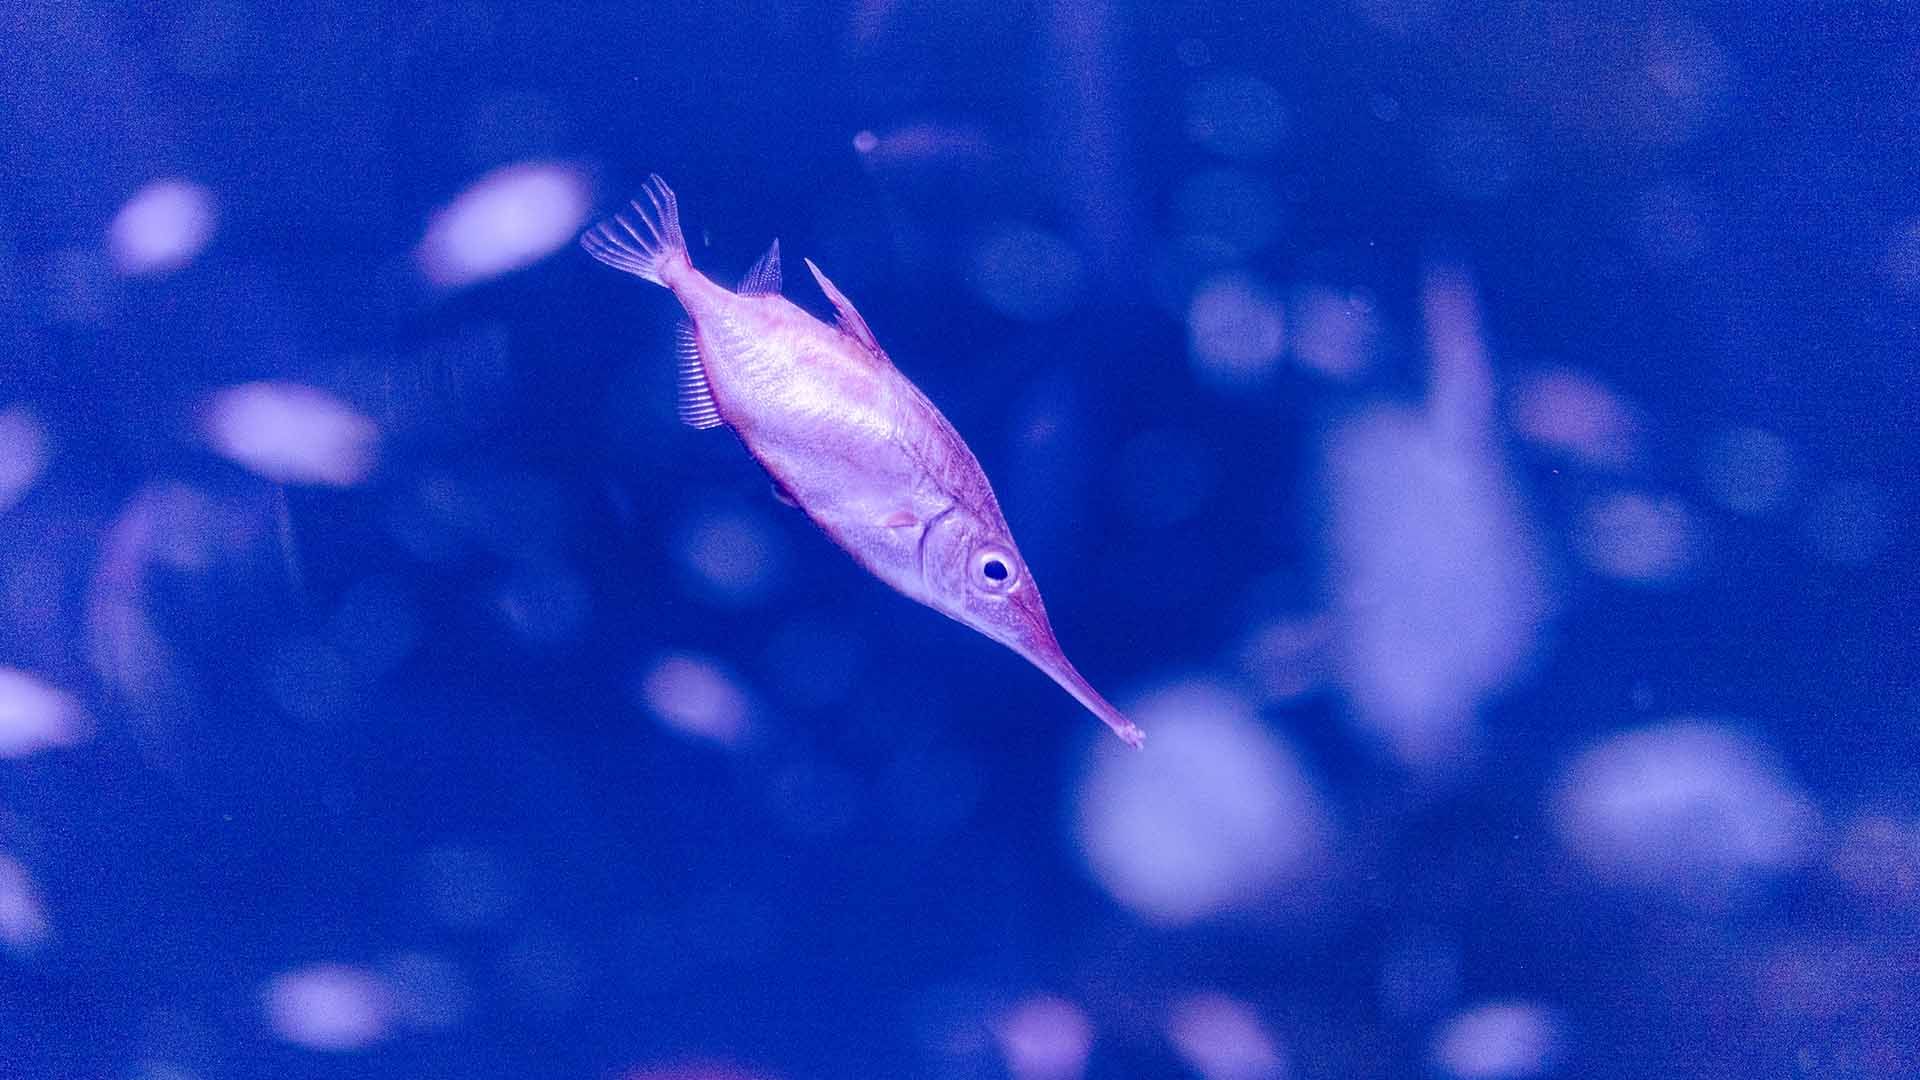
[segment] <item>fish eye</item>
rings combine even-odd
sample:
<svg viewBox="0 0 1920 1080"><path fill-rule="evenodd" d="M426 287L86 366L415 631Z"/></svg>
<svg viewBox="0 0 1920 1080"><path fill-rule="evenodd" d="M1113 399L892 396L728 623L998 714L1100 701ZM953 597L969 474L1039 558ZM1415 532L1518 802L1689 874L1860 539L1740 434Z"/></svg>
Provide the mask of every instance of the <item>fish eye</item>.
<svg viewBox="0 0 1920 1080"><path fill-rule="evenodd" d="M1017 582L1017 562L1010 553L989 545L976 552L973 559L973 567L976 583L980 587L990 591L1001 592L1011 589Z"/></svg>

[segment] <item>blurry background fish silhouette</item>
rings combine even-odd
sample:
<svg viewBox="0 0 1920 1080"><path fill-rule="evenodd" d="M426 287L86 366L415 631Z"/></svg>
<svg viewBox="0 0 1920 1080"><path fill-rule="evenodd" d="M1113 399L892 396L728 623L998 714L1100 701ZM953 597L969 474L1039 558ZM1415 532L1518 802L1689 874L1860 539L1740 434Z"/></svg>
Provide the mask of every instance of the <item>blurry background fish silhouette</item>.
<svg viewBox="0 0 1920 1080"><path fill-rule="evenodd" d="M1900 5L1470 5L1434 0L1139 6L1113 3L729 5L324 5L287 20L223 0L129 8L27 1L0 15L0 822L0 1073L24 1077L545 1075L593 1077L1563 1075L1909 1075L1920 1058L1909 930L1920 896L1913 603L1920 213L1912 195L1914 19ZM1072 723L1053 687L990 676L1007 658L960 627L904 611L818 542L728 440L692 438L674 421L671 302L593 266L571 241L656 168L701 198L693 256L730 282L777 236L829 271L977 453L1052 596L1056 629L1154 738L1145 755Z"/></svg>

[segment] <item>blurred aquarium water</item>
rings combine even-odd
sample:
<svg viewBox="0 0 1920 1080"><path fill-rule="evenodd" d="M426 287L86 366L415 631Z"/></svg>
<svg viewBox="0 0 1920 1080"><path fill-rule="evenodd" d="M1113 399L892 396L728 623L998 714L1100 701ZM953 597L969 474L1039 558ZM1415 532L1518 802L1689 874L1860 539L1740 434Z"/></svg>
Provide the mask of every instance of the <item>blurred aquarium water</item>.
<svg viewBox="0 0 1920 1080"><path fill-rule="evenodd" d="M1920 112L1912 108L1920 19L1908 4L1173 2L498 5L324 4L289 14L222 0L128 6L24 0L0 12L0 1068L4 1080L517 1076L674 1080L1446 1077L1907 1077L1920 1075L1920 662L1915 515L1920 503ZM833 310L799 260L833 275L898 367L949 416L991 478L1067 652L1148 734L1134 752L1016 655L884 589L782 499L731 436L676 421L676 306L666 293L593 264L576 241L659 172L675 186L694 263L730 288L779 237L789 300L823 320Z"/></svg>

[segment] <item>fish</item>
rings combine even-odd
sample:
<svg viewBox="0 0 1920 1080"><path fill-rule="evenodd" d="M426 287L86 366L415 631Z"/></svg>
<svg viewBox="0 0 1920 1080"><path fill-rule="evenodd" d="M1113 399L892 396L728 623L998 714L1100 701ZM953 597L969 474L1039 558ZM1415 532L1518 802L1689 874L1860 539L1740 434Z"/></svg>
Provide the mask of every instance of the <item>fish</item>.
<svg viewBox="0 0 1920 1080"><path fill-rule="evenodd" d="M592 226L581 237L582 246L596 261L670 290L686 313L678 334L678 416L693 429L729 428L771 479L776 496L797 508L861 566L900 593L1008 647L1054 681L1130 746L1142 747L1145 734L1079 673L1058 644L1036 582L1014 539L983 468L949 420L894 364L852 303L810 258L803 260L837 317L831 326L782 296L782 266L777 239L732 291L693 267L673 190L654 174L626 209Z"/></svg>

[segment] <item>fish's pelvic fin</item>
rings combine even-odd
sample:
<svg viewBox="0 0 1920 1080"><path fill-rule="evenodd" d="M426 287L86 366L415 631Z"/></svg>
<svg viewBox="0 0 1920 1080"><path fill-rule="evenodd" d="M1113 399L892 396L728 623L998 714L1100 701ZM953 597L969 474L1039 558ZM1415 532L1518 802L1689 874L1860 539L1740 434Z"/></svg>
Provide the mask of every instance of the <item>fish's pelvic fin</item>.
<svg viewBox="0 0 1920 1080"><path fill-rule="evenodd" d="M779 242L776 237L767 251L749 270L741 281L736 291L740 295L771 295L780 293L782 285Z"/></svg>
<svg viewBox="0 0 1920 1080"><path fill-rule="evenodd" d="M700 350L698 334L692 322L683 320L677 330L677 359L678 415L682 422L699 430L720 426L723 422L713 398Z"/></svg>
<svg viewBox="0 0 1920 1080"><path fill-rule="evenodd" d="M772 494L776 500L791 508L800 509L800 504L786 488L778 480L770 480Z"/></svg>
<svg viewBox="0 0 1920 1080"><path fill-rule="evenodd" d="M658 175L652 175L643 186L640 195L632 200L628 211L623 211L594 225L580 239L581 246L598 261L657 284L669 286L673 275L679 268L691 265L679 219L675 194Z"/></svg>
<svg viewBox="0 0 1920 1080"><path fill-rule="evenodd" d="M821 289L837 311L839 328L864 346L880 359L888 359L864 320L851 303L809 258L805 262Z"/></svg>

